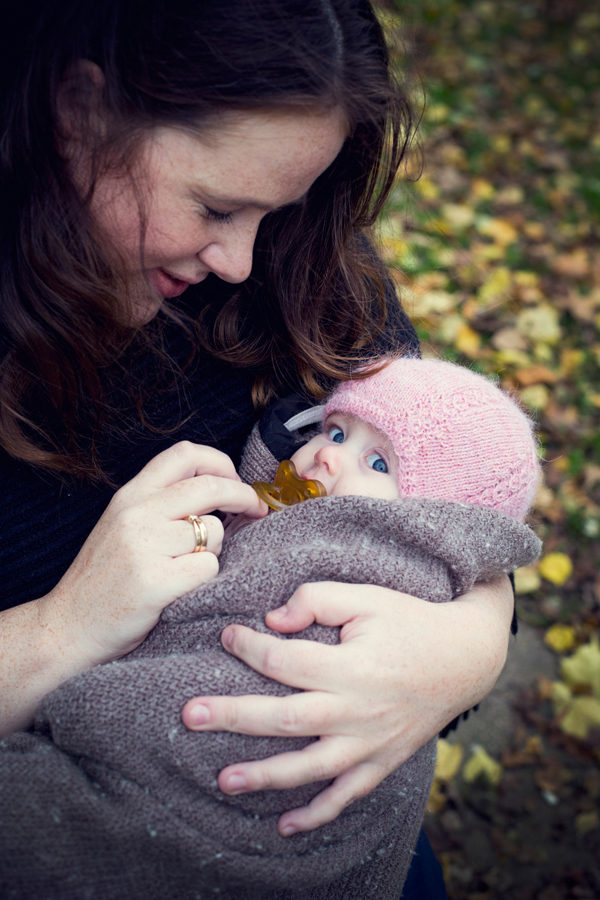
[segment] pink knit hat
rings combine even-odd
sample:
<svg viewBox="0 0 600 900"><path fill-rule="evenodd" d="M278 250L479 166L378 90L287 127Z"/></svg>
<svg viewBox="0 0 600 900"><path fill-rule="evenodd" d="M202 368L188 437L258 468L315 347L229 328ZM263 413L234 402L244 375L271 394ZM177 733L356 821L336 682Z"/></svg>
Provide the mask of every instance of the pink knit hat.
<svg viewBox="0 0 600 900"><path fill-rule="evenodd" d="M536 442L530 420L513 400L485 377L462 367L440 360L406 358L394 360L378 373L366 379L344 382L337 388L325 407L325 416L335 412L349 414L367 422L387 436L399 459L399 497L418 497L459 501L492 508L522 521L529 510L536 492L540 470Z"/></svg>

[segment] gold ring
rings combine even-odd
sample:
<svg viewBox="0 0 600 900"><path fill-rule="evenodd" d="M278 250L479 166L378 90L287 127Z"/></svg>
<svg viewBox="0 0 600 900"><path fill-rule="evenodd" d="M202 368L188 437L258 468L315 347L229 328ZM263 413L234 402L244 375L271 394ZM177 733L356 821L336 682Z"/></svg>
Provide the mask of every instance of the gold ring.
<svg viewBox="0 0 600 900"><path fill-rule="evenodd" d="M199 552L203 552L207 549L208 537L208 531L206 525L200 517L192 514L187 517L187 519L192 525L194 529L195 544L194 553Z"/></svg>

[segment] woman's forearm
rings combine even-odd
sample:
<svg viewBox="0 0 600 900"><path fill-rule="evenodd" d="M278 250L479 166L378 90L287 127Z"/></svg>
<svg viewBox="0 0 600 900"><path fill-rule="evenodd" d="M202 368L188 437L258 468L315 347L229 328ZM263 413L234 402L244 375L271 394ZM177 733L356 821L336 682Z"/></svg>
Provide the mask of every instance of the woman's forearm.
<svg viewBox="0 0 600 900"><path fill-rule="evenodd" d="M73 642L62 639L58 625L49 618L43 600L34 600L0 613L0 737L26 727L31 723L36 706L43 696L71 676L87 668L86 661Z"/></svg>
<svg viewBox="0 0 600 900"><path fill-rule="evenodd" d="M479 702L492 690L506 662L514 602L513 592L508 577L504 575L491 582L477 584L467 593L451 603L438 605L428 611L437 613L429 619L432 627L430 648L437 645L442 652L443 665L447 673L443 691L448 701L448 721ZM438 675L442 678L443 672L438 668Z"/></svg>

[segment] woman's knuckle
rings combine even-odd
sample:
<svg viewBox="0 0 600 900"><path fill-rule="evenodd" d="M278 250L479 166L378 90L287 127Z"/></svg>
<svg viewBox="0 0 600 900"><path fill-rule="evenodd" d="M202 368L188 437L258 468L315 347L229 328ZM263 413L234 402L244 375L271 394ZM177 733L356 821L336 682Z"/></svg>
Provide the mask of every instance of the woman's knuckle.
<svg viewBox="0 0 600 900"><path fill-rule="evenodd" d="M276 782L272 775L268 769L257 769L248 773L247 780L249 790L256 791L262 791L272 789L276 787Z"/></svg>
<svg viewBox="0 0 600 900"><path fill-rule="evenodd" d="M314 586L310 583L304 583L297 588L294 595L294 601L303 605L310 605L310 603L314 593Z"/></svg>
<svg viewBox="0 0 600 900"><path fill-rule="evenodd" d="M277 680L276 676L281 672L284 666L284 651L283 642L275 639L276 643L270 645L263 651L262 672L266 675Z"/></svg>
<svg viewBox="0 0 600 900"><path fill-rule="evenodd" d="M210 579L216 577L219 571L219 562L215 554L209 551L208 551L203 554L202 558L205 578Z"/></svg>
<svg viewBox="0 0 600 900"><path fill-rule="evenodd" d="M299 721L298 709L292 698L284 701L283 707L280 715L279 726L282 733L286 735L291 734L296 734L297 732Z"/></svg>
<svg viewBox="0 0 600 900"><path fill-rule="evenodd" d="M229 730L235 731L238 727L239 719L237 708L235 703L228 702L224 704L222 711L223 725Z"/></svg>
<svg viewBox="0 0 600 900"><path fill-rule="evenodd" d="M172 453L181 457L186 458L193 452L194 445L191 441L187 440L183 440L176 443L170 448Z"/></svg>
<svg viewBox="0 0 600 900"><path fill-rule="evenodd" d="M220 480L214 474L206 473L197 477L200 480L203 491L210 497L218 493L220 485Z"/></svg>

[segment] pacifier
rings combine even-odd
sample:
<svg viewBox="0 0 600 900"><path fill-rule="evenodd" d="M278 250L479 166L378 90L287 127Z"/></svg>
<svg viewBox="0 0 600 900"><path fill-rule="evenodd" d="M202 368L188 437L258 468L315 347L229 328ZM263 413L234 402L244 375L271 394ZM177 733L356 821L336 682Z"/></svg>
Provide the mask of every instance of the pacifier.
<svg viewBox="0 0 600 900"><path fill-rule="evenodd" d="M254 481L253 487L259 497L273 510L280 510L286 507L295 505L309 499L327 496L327 491L323 484L316 480L305 480L299 477L294 463L288 460L283 460L279 465L273 484L262 481Z"/></svg>

